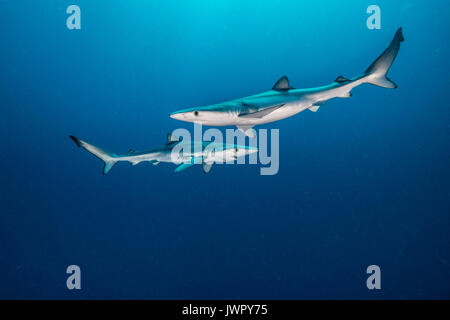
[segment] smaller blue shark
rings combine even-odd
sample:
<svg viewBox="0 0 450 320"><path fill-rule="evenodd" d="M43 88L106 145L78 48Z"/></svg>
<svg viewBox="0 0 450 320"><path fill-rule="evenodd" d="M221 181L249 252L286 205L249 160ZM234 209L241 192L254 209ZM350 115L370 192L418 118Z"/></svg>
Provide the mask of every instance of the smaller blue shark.
<svg viewBox="0 0 450 320"><path fill-rule="evenodd" d="M208 173L214 163L223 163L236 160L236 159L259 151L254 147L223 143L195 141L188 141L180 140L168 133L166 142L164 145L152 150L140 152L131 149L125 154L117 154L109 152L88 143L70 134L70 138L75 142L77 146L83 148L104 162L103 174L107 174L117 162L129 162L133 165L143 162L148 162L156 165L162 162L168 162L180 165L174 170L177 172L184 170L195 164L202 164L204 173Z"/></svg>

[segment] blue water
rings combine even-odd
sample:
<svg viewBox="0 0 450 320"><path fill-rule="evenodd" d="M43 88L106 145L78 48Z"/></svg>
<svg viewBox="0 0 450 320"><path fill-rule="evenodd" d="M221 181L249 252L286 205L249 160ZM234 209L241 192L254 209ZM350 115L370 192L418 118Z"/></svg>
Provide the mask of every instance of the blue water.
<svg viewBox="0 0 450 320"><path fill-rule="evenodd" d="M242 298L264 299L395 298L450 298L450 161L449 54L449 1L388 0L366 1L244 1L240 0L102 1L24 1L0 0L0 139L1 143L0 222L0 298L147 298L151 299ZM400 25L406 39L388 76L400 86L395 91L367 85L353 89L353 98L332 100L315 113L307 111L260 128L280 129L280 169L278 175L260 176L260 165L214 166L208 176L197 166L177 174L171 164L129 166L121 163L104 177L101 162L77 147L68 137L69 133L116 152L153 148L164 143L166 133L180 127L192 130L193 125L169 118L169 113L187 107L211 104L268 90L285 73L295 88L312 87L331 83L338 75L359 76L386 47ZM73 3L81 7L81 30L66 29L66 7ZM67 265L79 265L82 271L81 290L66 289ZM381 267L381 290L366 289L366 267L373 264ZM381 30L368 30L366 8L371 4L381 6Z"/></svg>

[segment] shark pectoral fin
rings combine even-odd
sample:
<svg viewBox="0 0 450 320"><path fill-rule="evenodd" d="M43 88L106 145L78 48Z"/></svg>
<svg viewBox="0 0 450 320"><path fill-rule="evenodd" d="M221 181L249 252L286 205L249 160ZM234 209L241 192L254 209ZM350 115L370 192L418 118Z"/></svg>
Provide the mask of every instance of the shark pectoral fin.
<svg viewBox="0 0 450 320"><path fill-rule="evenodd" d="M284 105L285 104L281 104L279 105L273 106L265 109L254 112L244 112L239 114L239 117L242 118L253 118L258 119L262 118L267 115L271 113Z"/></svg>
<svg viewBox="0 0 450 320"><path fill-rule="evenodd" d="M203 162L203 158L201 157L194 157L187 161L188 162L183 163L176 168L175 171L175 172L179 172L189 168L195 164L200 164Z"/></svg>
<svg viewBox="0 0 450 320"><path fill-rule="evenodd" d="M316 105L314 105L308 108L308 109L313 112L317 112L320 106Z"/></svg>
<svg viewBox="0 0 450 320"><path fill-rule="evenodd" d="M203 163L203 157L195 157L190 159L190 163L195 164L199 164Z"/></svg>
<svg viewBox="0 0 450 320"><path fill-rule="evenodd" d="M203 162L203 170L205 174L209 173L209 171L210 171L213 164L213 162Z"/></svg>
<svg viewBox="0 0 450 320"><path fill-rule="evenodd" d="M189 168L193 165L195 164L193 163L183 163L177 167L174 171L177 172L179 172Z"/></svg>
<svg viewBox="0 0 450 320"><path fill-rule="evenodd" d="M252 129L252 126L237 126L237 129L244 133L247 136L251 138L255 138L256 136L255 131L256 130Z"/></svg>

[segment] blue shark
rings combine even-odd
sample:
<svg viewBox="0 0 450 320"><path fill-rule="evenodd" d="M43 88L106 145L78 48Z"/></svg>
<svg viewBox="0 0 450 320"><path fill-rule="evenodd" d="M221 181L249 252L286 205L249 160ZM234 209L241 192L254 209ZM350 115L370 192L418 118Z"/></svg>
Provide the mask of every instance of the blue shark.
<svg viewBox="0 0 450 320"><path fill-rule="evenodd" d="M117 162L130 162L133 166L145 161L154 165L164 162L179 164L174 172L180 172L196 164L201 164L203 168L204 173L208 173L214 163L222 163L236 160L238 157L242 157L259 151L256 147L225 143L202 141L188 141L180 140L168 133L166 144L148 151L138 151L131 149L126 154L118 154L110 152L88 143L74 136L70 135L70 137L75 143L79 147L84 149L104 162L103 174L107 174Z"/></svg>
<svg viewBox="0 0 450 320"><path fill-rule="evenodd" d="M178 120L212 126L235 126L250 137L254 136L253 126L276 121L292 116L307 109L315 112L327 101L334 98L346 98L351 97L351 89L366 83L385 88L397 88L396 84L386 76L400 49L400 44L404 39L401 28L399 28L389 46L369 67L362 75L350 79L340 76L331 84L319 87L306 89L296 89L290 86L289 79L285 76L281 77L269 91L217 104L185 109L171 113L170 118Z"/></svg>

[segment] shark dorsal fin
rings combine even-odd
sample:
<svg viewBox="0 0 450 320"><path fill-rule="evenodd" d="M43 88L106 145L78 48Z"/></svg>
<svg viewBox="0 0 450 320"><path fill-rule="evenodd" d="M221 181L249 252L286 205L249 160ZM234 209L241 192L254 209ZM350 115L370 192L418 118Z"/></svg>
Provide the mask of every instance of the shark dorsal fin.
<svg viewBox="0 0 450 320"><path fill-rule="evenodd" d="M174 136L170 133L167 134L167 139L166 144L170 144L175 142L179 142L180 141L179 137L176 137Z"/></svg>
<svg viewBox="0 0 450 320"><path fill-rule="evenodd" d="M276 82L272 89L273 90L280 91L284 91L292 89L295 89L292 87L290 87L289 80L287 76L283 76Z"/></svg>
<svg viewBox="0 0 450 320"><path fill-rule="evenodd" d="M334 82L338 83L342 83L345 82L350 81L350 80L346 78L341 75L339 76L338 76Z"/></svg>

